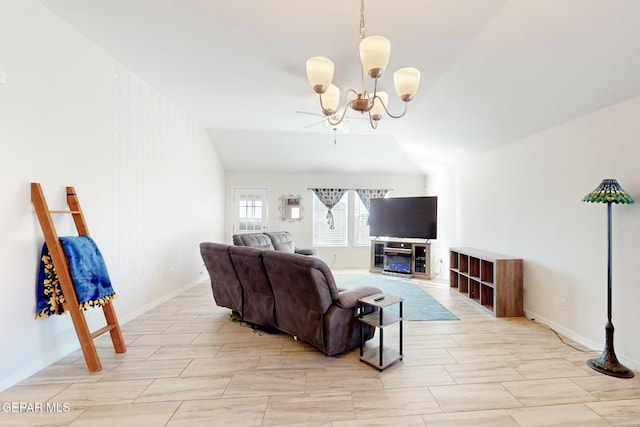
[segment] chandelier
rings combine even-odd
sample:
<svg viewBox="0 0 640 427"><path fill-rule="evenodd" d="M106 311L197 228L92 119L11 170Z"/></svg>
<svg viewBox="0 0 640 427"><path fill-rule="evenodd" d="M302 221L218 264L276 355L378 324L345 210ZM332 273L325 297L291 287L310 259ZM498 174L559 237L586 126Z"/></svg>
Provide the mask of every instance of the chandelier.
<svg viewBox="0 0 640 427"><path fill-rule="evenodd" d="M326 57L316 56L309 58L306 63L307 78L314 91L318 94L321 110L326 117L327 125L333 129L342 125L349 109L363 113L368 113L370 123L373 129L377 128L378 123L385 114L392 118L401 118L406 114L408 102L412 100L418 88L420 79L420 71L412 67L399 68L394 74L394 84L396 92L404 104L404 111L398 115L390 114L388 107L388 96L386 92L378 90L378 81L389 61L390 53L390 41L385 37L378 35L365 37L364 8L364 0L361 0L360 17L360 41L359 48L361 63L361 90L348 89L342 101L340 89L332 83L334 72L334 63ZM373 81L373 93L365 89L365 72Z"/></svg>

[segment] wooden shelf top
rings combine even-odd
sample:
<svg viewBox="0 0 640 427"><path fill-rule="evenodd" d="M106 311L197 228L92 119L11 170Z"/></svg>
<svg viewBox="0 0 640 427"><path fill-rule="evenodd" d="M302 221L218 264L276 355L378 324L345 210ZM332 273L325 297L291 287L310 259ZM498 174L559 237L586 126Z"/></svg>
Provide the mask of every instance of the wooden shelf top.
<svg viewBox="0 0 640 427"><path fill-rule="evenodd" d="M406 238L381 237L371 238L371 243L388 243L392 242L407 243L430 244L431 244L431 239Z"/></svg>
<svg viewBox="0 0 640 427"><path fill-rule="evenodd" d="M502 260L520 260L521 258L501 254L489 251L483 250L478 249L470 247L451 247L450 250L451 251L470 256L475 257L482 259L491 261Z"/></svg>

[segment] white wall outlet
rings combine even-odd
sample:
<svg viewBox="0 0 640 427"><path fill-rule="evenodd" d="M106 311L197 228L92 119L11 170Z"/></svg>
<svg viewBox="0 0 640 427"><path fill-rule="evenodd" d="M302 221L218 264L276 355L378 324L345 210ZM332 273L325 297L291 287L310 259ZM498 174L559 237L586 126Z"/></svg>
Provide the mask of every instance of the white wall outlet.
<svg viewBox="0 0 640 427"><path fill-rule="evenodd" d="M0 84L5 84L6 82L6 73L4 71L0 70Z"/></svg>
<svg viewBox="0 0 640 427"><path fill-rule="evenodd" d="M567 309L567 300L565 298L561 298L560 301L560 308L562 311L566 311Z"/></svg>

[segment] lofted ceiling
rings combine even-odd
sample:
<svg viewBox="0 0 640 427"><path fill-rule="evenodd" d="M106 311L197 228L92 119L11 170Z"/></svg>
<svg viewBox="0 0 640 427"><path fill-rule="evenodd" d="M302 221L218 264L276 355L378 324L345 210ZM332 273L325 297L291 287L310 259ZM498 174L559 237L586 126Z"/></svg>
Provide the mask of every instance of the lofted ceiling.
<svg viewBox="0 0 640 427"><path fill-rule="evenodd" d="M355 113L345 129L335 133L319 122L317 98L305 78L305 59L317 55L330 57L336 65L334 82L344 90L361 86L358 50L360 1L349 0L39 0L47 7L145 80L206 127L227 171L257 171L380 172L425 173L469 155L489 150L640 94L640 0L367 0L365 6L366 35L383 34L391 40L391 61L379 85L389 92L392 113L403 110L392 86L392 71L407 65L421 69L422 83L404 119L384 118L375 132Z"/></svg>

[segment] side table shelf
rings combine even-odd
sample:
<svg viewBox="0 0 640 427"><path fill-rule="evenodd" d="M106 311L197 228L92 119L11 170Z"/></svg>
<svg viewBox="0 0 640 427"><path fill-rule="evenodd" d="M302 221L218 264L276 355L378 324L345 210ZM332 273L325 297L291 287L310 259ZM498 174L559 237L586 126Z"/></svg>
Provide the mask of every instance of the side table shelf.
<svg viewBox="0 0 640 427"><path fill-rule="evenodd" d="M360 361L364 362L382 371L389 366L398 361L403 359L402 344L403 346L403 329L402 322L403 298L390 295L384 295L384 299L375 300L383 294L377 294L371 296L359 299L360 309ZM378 328L379 338L379 346L366 351L364 351L364 342L363 325L365 324ZM398 350L384 346L384 328L395 324L399 324L399 345ZM389 313L383 309L398 303L398 314ZM363 315L364 304L378 309L376 311Z"/></svg>

